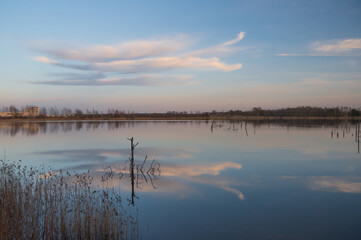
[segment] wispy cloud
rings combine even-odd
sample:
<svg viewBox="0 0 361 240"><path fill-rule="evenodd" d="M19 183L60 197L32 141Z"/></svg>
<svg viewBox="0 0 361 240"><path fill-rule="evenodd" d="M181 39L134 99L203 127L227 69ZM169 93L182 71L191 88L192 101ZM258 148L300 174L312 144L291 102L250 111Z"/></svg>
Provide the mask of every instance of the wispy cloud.
<svg viewBox="0 0 361 240"><path fill-rule="evenodd" d="M245 37L245 32L240 32L237 37L237 38L231 40L218 45L206 48L201 49L188 53L188 55L193 56L207 56L218 55L222 55L242 50L249 49L245 47L236 47L232 45L234 45L240 41Z"/></svg>
<svg viewBox="0 0 361 240"><path fill-rule="evenodd" d="M35 47L35 49L51 57L68 60L74 60L86 62L99 62L116 60L133 59L148 57L153 57L176 52L188 46L191 41L187 36L182 35L174 38L155 40L147 40L133 41L110 45L100 45L64 47L51 46L45 47Z"/></svg>
<svg viewBox="0 0 361 240"><path fill-rule="evenodd" d="M212 70L233 71L241 68L243 64L233 64L229 65L220 61L219 58L214 57L212 58L186 57L170 57L152 58L148 58L133 60L122 60L107 62L102 62L92 63L84 65L78 64L71 64L60 63L54 60L52 60L46 57L36 57L35 60L41 62L78 70L93 70L105 72L113 72L123 74L135 73L154 72L159 72L171 69L189 69L208 70Z"/></svg>
<svg viewBox="0 0 361 240"><path fill-rule="evenodd" d="M222 62L216 57L212 58L185 57L184 57L164 57L160 58L156 58L133 60L123 60L104 63L94 63L91 68L98 70L109 72L133 73L146 72L157 71L161 71L171 69L182 69L180 68L194 69L211 70L213 69L225 71L232 71L240 68L243 66L240 64L234 64L228 65Z"/></svg>
<svg viewBox="0 0 361 240"><path fill-rule="evenodd" d="M168 75L148 74L132 76L124 77L105 77L104 73L84 74L77 74L69 73L67 74L59 74L57 78L55 74L53 79L33 82L34 84L55 85L68 85L91 86L108 86L112 85L123 86L161 86L184 85L189 85L196 84L196 82L191 80L192 76L182 75L175 75L177 76Z"/></svg>
<svg viewBox="0 0 361 240"><path fill-rule="evenodd" d="M217 56L224 53L237 51L241 49L233 46L245 37L245 32L240 32L236 38L218 45L193 51L180 53L179 51L184 49L189 45L190 39L186 36L170 39L146 41L135 41L122 43L112 46L104 45L100 45L71 48L48 48L38 50L46 55L34 57L35 61L74 70L91 71L91 74L79 75L74 75L60 76L60 79L55 79L32 82L38 84L63 85L122 85L145 86L190 84L183 76L170 76L162 73L171 70L178 70L187 71L191 70L206 71L223 71L228 72L243 68L241 63L228 64L220 60ZM133 74L133 76L114 76L114 74ZM160 74L150 74L156 72ZM205 55L209 57L200 57ZM113 76L109 76L110 72Z"/></svg>
<svg viewBox="0 0 361 240"><path fill-rule="evenodd" d="M327 176L323 177L314 177L310 182L310 188L314 190L319 190L330 191L348 193L361 193L361 184L360 179L350 179L339 177L330 177Z"/></svg>
<svg viewBox="0 0 361 240"><path fill-rule="evenodd" d="M162 169L164 177L165 176L198 176L208 174L206 175L211 175L215 176L219 175L221 171L223 171L227 169L241 169L243 165L233 162L228 161L210 166L199 165L185 166L176 166L178 167L170 166L164 166Z"/></svg>
<svg viewBox="0 0 361 240"><path fill-rule="evenodd" d="M361 38L357 39L334 40L327 42L316 42L311 45L311 47L315 52L322 53L326 55L333 55L348 54L352 55L357 53L360 54L361 52Z"/></svg>
<svg viewBox="0 0 361 240"><path fill-rule="evenodd" d="M243 39L245 35L245 32L240 32L237 37L237 38L234 39L226 42L220 45L223 46L228 46L233 45Z"/></svg>
<svg viewBox="0 0 361 240"><path fill-rule="evenodd" d="M53 64L57 64L58 62L54 60L49 59L48 57L42 56L37 56L39 57L34 57L34 61L35 60L42 63Z"/></svg>
<svg viewBox="0 0 361 240"><path fill-rule="evenodd" d="M320 41L314 42L309 45L309 52L305 53L280 53L276 55L281 56L361 56L361 38L356 38L354 39L333 40L327 41Z"/></svg>

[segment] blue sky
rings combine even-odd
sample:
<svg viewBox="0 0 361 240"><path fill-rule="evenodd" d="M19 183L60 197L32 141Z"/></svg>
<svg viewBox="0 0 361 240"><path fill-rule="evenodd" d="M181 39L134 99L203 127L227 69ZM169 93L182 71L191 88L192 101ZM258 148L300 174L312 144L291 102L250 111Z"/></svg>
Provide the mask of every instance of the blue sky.
<svg viewBox="0 0 361 240"><path fill-rule="evenodd" d="M201 111L239 109L245 110L257 106L268 108L309 105L316 106L342 106L361 107L361 1L278 1L133 1L129 3L118 1L0 1L0 104L5 105L14 104L18 106L29 104L86 109L96 108L104 111L109 108L138 111L197 110Z"/></svg>

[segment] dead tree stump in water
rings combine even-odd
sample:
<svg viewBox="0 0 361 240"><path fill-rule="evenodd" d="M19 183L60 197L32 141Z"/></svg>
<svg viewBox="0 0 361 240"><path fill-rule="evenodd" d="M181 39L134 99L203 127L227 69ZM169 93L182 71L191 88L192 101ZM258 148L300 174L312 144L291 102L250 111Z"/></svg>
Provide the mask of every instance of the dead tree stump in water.
<svg viewBox="0 0 361 240"><path fill-rule="evenodd" d="M131 182L132 190L132 194L131 203L134 207L134 197L138 197L135 195L134 188L134 184L135 180L134 169L135 166L134 161L134 152L135 148L139 143L134 144L134 139L133 137L131 138L127 138L131 143L131 148L130 165L130 169L129 167L130 173Z"/></svg>

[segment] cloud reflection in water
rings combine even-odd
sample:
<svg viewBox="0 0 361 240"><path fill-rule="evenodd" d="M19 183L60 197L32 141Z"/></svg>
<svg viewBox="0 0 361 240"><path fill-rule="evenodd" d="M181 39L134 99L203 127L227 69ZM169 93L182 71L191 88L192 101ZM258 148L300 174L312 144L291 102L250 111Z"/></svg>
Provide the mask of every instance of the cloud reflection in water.
<svg viewBox="0 0 361 240"><path fill-rule="evenodd" d="M245 199L243 193L234 187L241 184L232 181L221 179L218 176L223 172L229 169L235 169L240 170L243 165L236 163L227 161L205 165L188 160L193 158L193 154L196 150L181 148L153 148L139 147L136 151L136 159L140 163L148 153L154 153L158 156L156 160L161 160L161 177L157 183L157 192L171 194L183 197L189 196L197 191L194 187L194 183L209 185L237 195L238 198L242 200ZM104 167L111 166L117 169L121 169L127 179L129 176L125 167L126 161L129 155L129 149L78 149L76 150L59 150L36 152L31 154L53 157L52 161L66 161L75 164L67 170L89 170L96 172L94 182L100 184L100 179L105 172ZM119 184L125 180L120 181L113 179L106 184L110 187L118 186L123 190L129 190L128 184ZM140 192L154 193L152 185L144 184L137 190ZM171 159L186 160L176 164Z"/></svg>
<svg viewBox="0 0 361 240"><path fill-rule="evenodd" d="M310 188L314 190L330 191L334 192L353 193L361 193L361 179L352 178L344 177L336 177L327 176L323 177L315 177L311 178L310 184Z"/></svg>

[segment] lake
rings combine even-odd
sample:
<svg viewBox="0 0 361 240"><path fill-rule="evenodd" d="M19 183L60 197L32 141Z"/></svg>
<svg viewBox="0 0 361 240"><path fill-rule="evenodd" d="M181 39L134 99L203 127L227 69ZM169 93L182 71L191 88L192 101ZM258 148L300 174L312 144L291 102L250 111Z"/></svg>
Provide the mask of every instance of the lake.
<svg viewBox="0 0 361 240"><path fill-rule="evenodd" d="M111 169L114 176L105 186L114 188L122 194L124 206L138 218L139 232L142 239L359 239L361 234L361 156L358 144L355 140L355 123L350 122L320 121L237 122L221 121L79 121L75 122L0 122L0 159L21 160L23 164L49 169L60 169L79 172L90 170L97 178ZM132 188L129 176L130 136L135 138L135 158L134 207L131 203Z"/></svg>

